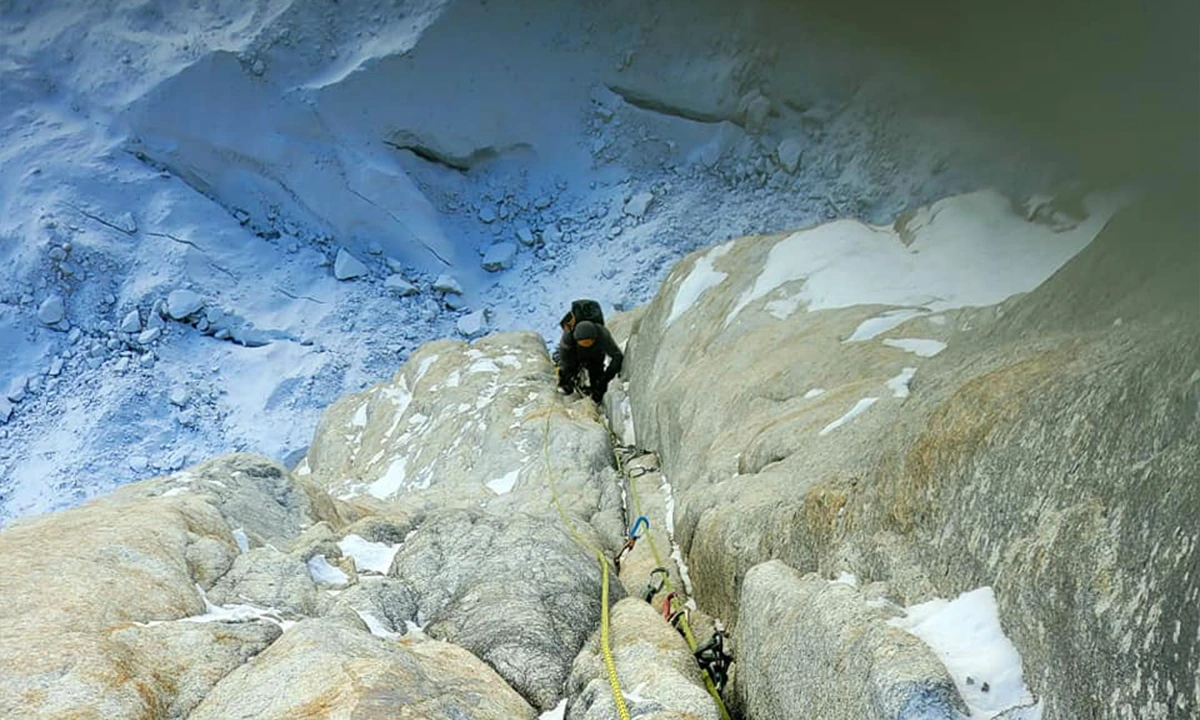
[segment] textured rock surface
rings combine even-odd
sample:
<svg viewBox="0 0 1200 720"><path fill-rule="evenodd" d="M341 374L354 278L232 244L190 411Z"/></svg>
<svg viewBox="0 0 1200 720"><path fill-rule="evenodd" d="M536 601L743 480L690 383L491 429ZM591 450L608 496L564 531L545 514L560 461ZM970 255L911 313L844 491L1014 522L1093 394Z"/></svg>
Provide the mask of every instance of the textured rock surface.
<svg viewBox="0 0 1200 720"><path fill-rule="evenodd" d="M548 478L552 475L565 507L573 508L589 519L603 507L619 506L608 436L590 401L566 401L554 391L553 369L541 337L530 332L490 335L472 343L441 341L422 346L390 381L342 399L326 412L299 473L341 498L387 508L389 518L405 513L412 518L431 508L482 507L503 512L556 513L550 502ZM620 521L607 529L619 543Z"/></svg>
<svg viewBox="0 0 1200 720"><path fill-rule="evenodd" d="M416 622L430 635L466 648L488 663L533 705L545 711L557 704L572 660L599 620L600 570L596 558L564 527L564 515L587 545L613 553L622 542L624 520L620 509L620 493L607 434L590 401L567 401L554 392L552 369L541 337L531 333L492 335L470 344L442 340L417 350L393 380L344 399L327 411L300 472L349 502L360 504L379 517L363 519L345 529L375 542L402 543L388 574L413 590L417 606ZM611 600L624 596L614 573Z"/></svg>
<svg viewBox="0 0 1200 720"><path fill-rule="evenodd" d="M769 561L750 570L743 585L735 647L739 648L736 688L746 718L836 718L871 720L956 720L966 709L940 660L917 638L887 624L888 612L868 606L855 587L829 582L813 574L802 576L779 561Z"/></svg>
<svg viewBox="0 0 1200 720"><path fill-rule="evenodd" d="M611 615L611 649L631 717L648 717L657 720L719 720L720 716L714 701L704 686L697 665L681 635L650 606L638 599L628 598L614 605ZM599 646L599 635L597 631L575 660L566 686L571 699L566 712L566 720L618 720L617 714Z"/></svg>
<svg viewBox="0 0 1200 720"><path fill-rule="evenodd" d="M532 720L536 714L498 675L463 649L447 643L420 641L399 643L374 637L352 622L320 619L300 623L264 652L220 682L191 716L192 720L296 720L303 717L353 720L458 720L463 717L484 720Z"/></svg>
<svg viewBox="0 0 1200 720"><path fill-rule="evenodd" d="M464 511L433 513L402 547L393 564L392 573L415 586L419 599L418 622L426 623L425 633L467 648L491 666L534 705L545 711L556 704L571 662L600 618L601 573L596 557L575 542L555 518L520 515L502 517ZM613 579L609 601L618 600L624 593Z"/></svg>
<svg viewBox="0 0 1200 720"><path fill-rule="evenodd" d="M317 606L317 590L303 561L269 546L253 549L237 558L230 569L208 593L209 601L219 605L226 604L249 603L260 607L277 609L292 619L314 614Z"/></svg>
<svg viewBox="0 0 1200 720"><path fill-rule="evenodd" d="M256 517L259 532L273 538L288 526L300 526L307 516L300 500L275 495L286 476L272 462L246 454L217 458L189 471L129 486L75 509L15 523L0 534L0 643L0 716L140 718L148 716L182 717L222 675L267 645L279 632L273 624L257 622L232 627L173 622L137 625L198 615L206 608L195 586L211 585L233 565L238 552L233 530Z"/></svg>
<svg viewBox="0 0 1200 720"><path fill-rule="evenodd" d="M984 585L993 586L1005 628L1024 657L1026 679L1046 703L1046 718L1165 716L1200 708L1196 689L1200 583L1192 518L1200 504L1200 423L1196 410L1200 381L1200 333L1194 282L1200 274L1193 224L1168 225L1155 207L1134 208L1116 216L1086 249L1035 290L992 307L916 313L893 329L864 342L844 342L887 306L850 306L804 313L802 279L745 306L740 300L755 283L777 237L735 242L715 258L698 252L674 271L630 338L627 363L639 443L659 450L666 475L677 488L676 531L687 553L700 604L736 624L743 581L750 568L773 557L829 578L846 569L867 580L885 579L902 602L952 595ZM702 260L711 262L710 285L668 325L682 283ZM932 339L949 344L937 357L918 358L879 342L890 337ZM908 397L896 397L888 384L907 366L917 368ZM859 416L846 420L847 411L871 396L878 400ZM725 319L741 306L736 323Z"/></svg>

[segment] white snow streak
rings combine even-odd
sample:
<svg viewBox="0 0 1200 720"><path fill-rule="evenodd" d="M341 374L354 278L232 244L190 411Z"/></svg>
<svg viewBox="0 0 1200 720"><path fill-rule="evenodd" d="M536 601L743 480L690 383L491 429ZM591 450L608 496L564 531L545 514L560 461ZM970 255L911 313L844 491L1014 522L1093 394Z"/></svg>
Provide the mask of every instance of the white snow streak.
<svg viewBox="0 0 1200 720"><path fill-rule="evenodd" d="M824 436L848 422L863 412L876 402L879 399L875 397L867 397L858 401L855 406L842 416L825 426L819 433L820 436Z"/></svg>
<svg viewBox="0 0 1200 720"><path fill-rule="evenodd" d="M910 392L909 383L915 374L917 368L909 367L905 367L898 375L888 380L887 386L893 393L893 397L900 398L907 398Z"/></svg>
<svg viewBox="0 0 1200 720"><path fill-rule="evenodd" d="M884 345L906 351L915 354L920 357L931 357L935 356L944 350L948 346L943 342L930 339L905 338L895 339L889 338L882 341Z"/></svg>
<svg viewBox="0 0 1200 720"><path fill-rule="evenodd" d="M669 327L675 320L692 307L704 292L719 285L728 275L714 269L715 261L730 251L734 242L726 242L711 249L697 260L690 273L680 284L675 296L670 313L664 323Z"/></svg>

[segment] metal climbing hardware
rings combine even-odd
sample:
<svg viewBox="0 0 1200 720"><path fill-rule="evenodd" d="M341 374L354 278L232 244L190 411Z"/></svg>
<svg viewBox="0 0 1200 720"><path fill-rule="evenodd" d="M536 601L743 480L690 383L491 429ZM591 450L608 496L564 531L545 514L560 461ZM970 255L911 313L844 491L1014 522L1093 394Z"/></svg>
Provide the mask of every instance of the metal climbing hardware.
<svg viewBox="0 0 1200 720"><path fill-rule="evenodd" d="M725 637L725 630L723 624L717 619L712 637L693 652L697 662L708 674L716 686L719 693L723 693L728 679L729 670L733 660L732 655L726 651Z"/></svg>
<svg viewBox="0 0 1200 720"><path fill-rule="evenodd" d="M670 621L673 609L672 606L672 601L676 596L676 592L669 592L664 602L663 611L663 619Z"/></svg>
<svg viewBox="0 0 1200 720"><path fill-rule="evenodd" d="M646 587L643 593L643 600L649 604L655 595L662 590L668 577L668 570L663 567L656 567L650 574L650 578Z"/></svg>
<svg viewBox="0 0 1200 720"><path fill-rule="evenodd" d="M627 538L623 546L614 559L614 564L619 572L621 562L627 553L632 552L636 543L642 536L638 533L639 526L643 528L643 532L649 529L649 519L644 515L640 515L635 521L633 525L628 532Z"/></svg>

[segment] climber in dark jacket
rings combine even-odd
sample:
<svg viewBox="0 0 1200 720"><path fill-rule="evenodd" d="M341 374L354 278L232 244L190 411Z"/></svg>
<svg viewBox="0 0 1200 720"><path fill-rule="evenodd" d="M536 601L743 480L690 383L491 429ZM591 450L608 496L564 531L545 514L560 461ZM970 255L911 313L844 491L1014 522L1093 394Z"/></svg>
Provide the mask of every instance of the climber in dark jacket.
<svg viewBox="0 0 1200 720"><path fill-rule="evenodd" d="M600 403L610 381L619 374L623 361L623 354L611 335L603 325L588 321L580 321L570 331L564 331L555 355L559 364L559 388L568 395L577 388L580 371L586 368L590 384L589 393L595 402Z"/></svg>

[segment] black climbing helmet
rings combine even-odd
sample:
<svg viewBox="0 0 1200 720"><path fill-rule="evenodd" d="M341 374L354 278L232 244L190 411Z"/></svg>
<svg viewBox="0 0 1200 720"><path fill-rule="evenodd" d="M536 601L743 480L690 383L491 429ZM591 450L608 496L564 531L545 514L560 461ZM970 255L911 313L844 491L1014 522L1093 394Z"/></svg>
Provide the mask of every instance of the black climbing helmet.
<svg viewBox="0 0 1200 720"><path fill-rule="evenodd" d="M591 347L600 336L599 328L595 323L585 320L577 323L572 334L577 344L582 347Z"/></svg>

